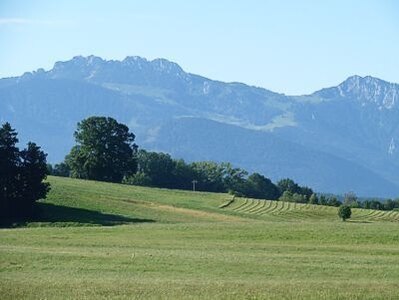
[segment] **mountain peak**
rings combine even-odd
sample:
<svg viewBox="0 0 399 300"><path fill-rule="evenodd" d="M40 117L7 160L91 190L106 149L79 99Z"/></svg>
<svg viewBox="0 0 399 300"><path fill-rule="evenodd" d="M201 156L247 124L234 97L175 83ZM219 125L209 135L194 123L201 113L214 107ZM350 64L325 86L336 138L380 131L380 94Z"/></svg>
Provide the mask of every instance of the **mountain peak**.
<svg viewBox="0 0 399 300"><path fill-rule="evenodd" d="M372 85L376 86L387 85L392 84L388 82L375 77L369 76L370 75L363 77L358 75L354 75L349 77L338 86L340 86L351 85L349 86L355 87L359 87L363 85Z"/></svg>
<svg viewBox="0 0 399 300"><path fill-rule="evenodd" d="M74 56L71 60L65 61L60 61L55 63L53 69L62 68L66 66L67 65L76 67L79 66L92 66L98 64L104 63L106 61L99 57L92 55L91 55L86 57L84 56Z"/></svg>
<svg viewBox="0 0 399 300"><path fill-rule="evenodd" d="M397 84L388 82L371 76L362 77L358 75L352 75L336 87L326 88L314 93L316 95L326 99L349 99L357 102L361 104L361 106L373 105L380 109L392 109L399 106L397 104L399 101L399 85Z"/></svg>
<svg viewBox="0 0 399 300"><path fill-rule="evenodd" d="M126 56L124 60L121 62L126 63L143 62L147 62L147 59L139 56Z"/></svg>
<svg viewBox="0 0 399 300"><path fill-rule="evenodd" d="M75 56L69 60L56 62L51 70L39 75L42 77L50 79L66 79L75 81L80 80L100 85L119 84L144 85L158 84L161 87L169 86L175 84L183 85L191 80L190 74L188 74L177 64L166 59L158 58L151 61L139 56L128 56L122 60L107 60L97 56L91 55L89 56ZM36 72L23 75L23 80L30 80L39 76Z"/></svg>
<svg viewBox="0 0 399 300"><path fill-rule="evenodd" d="M371 76L361 77L356 75L349 78L337 87L340 95L344 97L350 97L360 100L363 106L369 103L373 103L378 106L379 109L392 109L399 100L399 85L387 82L383 80Z"/></svg>
<svg viewBox="0 0 399 300"><path fill-rule="evenodd" d="M151 61L151 64L154 68L155 69L161 72L172 74L180 76L185 74L185 73L181 67L176 63L170 61L166 59L160 58L158 58Z"/></svg>

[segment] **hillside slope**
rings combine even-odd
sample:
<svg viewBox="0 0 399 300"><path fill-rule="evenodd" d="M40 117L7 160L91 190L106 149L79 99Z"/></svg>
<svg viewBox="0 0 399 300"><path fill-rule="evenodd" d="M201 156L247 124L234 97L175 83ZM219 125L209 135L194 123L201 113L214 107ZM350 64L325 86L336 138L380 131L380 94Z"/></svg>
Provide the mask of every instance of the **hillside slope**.
<svg viewBox="0 0 399 300"><path fill-rule="evenodd" d="M227 194L184 191L142 187L58 177L48 177L52 188L46 200L40 202L40 216L35 220L27 225L32 226L76 226L113 225L143 223L214 223L227 222L231 223L254 222L265 220L272 221L301 222L340 222L337 216L337 209L332 207L287 203L281 202L238 198L227 207L222 208L223 204L231 200L231 196ZM399 222L399 212L388 212L359 209L354 209L351 222L365 222L384 221Z"/></svg>
<svg viewBox="0 0 399 300"><path fill-rule="evenodd" d="M298 183L311 182L311 187L316 191L323 191L336 190L336 185L340 191L361 191L365 195L375 195L379 190L383 190L385 195L395 195L399 193L397 185L382 177L376 172L353 160L343 158L333 151L325 152L316 147L312 148L279 136L270 132L257 131L205 119L185 117L176 119L165 124L157 133L160 138L154 143L143 144L148 148L159 150L166 149L176 157L185 157L189 160L212 160L220 162L233 162L252 173L262 170L264 175L275 181L280 180L283 173L285 177L294 178ZM394 167L391 165L390 170Z"/></svg>

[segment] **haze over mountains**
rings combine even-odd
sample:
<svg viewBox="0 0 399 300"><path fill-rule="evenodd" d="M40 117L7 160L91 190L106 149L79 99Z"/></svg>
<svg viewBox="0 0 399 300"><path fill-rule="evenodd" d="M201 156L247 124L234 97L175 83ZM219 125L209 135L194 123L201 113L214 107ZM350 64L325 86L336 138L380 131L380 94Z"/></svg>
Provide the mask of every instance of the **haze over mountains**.
<svg viewBox="0 0 399 300"><path fill-rule="evenodd" d="M318 191L340 193L352 191L364 196L398 197L399 193L399 85L371 77L352 76L337 86L320 90L310 95L298 96L288 96L260 88L238 83L226 83L212 80L183 71L177 64L164 59L149 61L140 57L128 57L122 61L107 61L95 56L83 57L79 56L65 62L57 62L51 71L40 70L17 77L0 79L0 122L9 121L18 132L22 143L31 140L37 142L49 154L48 161L55 163L61 161L74 143L73 134L77 122L88 116L97 115L111 116L128 125L137 136L136 141L141 148L171 153L173 157L189 160L204 160L227 161L251 171L257 171L275 180L285 177L289 177Z"/></svg>

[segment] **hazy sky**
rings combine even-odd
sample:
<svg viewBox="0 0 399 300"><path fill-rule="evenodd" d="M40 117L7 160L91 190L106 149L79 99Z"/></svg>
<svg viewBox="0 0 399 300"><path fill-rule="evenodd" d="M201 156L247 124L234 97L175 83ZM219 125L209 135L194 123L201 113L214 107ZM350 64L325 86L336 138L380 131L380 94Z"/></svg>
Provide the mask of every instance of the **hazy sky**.
<svg viewBox="0 0 399 300"><path fill-rule="evenodd" d="M280 0L270 1L233 1L191 1L185 0L117 1L5 0L0 0L0 77L14 76L39 68L50 69L56 61L69 59L77 55L96 55L108 59L121 59L129 55L138 55L151 59L162 57L176 62L189 72L224 81L238 81L288 94L299 94L310 93L323 87L335 85L354 74L375 76L390 81L399 83L399 1L385 0L284 1Z"/></svg>

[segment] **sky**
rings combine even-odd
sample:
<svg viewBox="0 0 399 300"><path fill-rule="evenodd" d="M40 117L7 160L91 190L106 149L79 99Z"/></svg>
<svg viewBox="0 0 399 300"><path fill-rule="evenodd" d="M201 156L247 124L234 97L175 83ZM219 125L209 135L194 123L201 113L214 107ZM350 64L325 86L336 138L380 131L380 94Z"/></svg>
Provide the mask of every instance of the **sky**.
<svg viewBox="0 0 399 300"><path fill-rule="evenodd" d="M308 94L325 87L337 85L351 75L370 75L392 82L399 83L399 0L326 0L322 1L252 0L205 0L199 1L177 0L128 1L116 0L109 1L93 0L0 0L0 78L20 75L40 68L51 69L55 62L68 60L77 55L95 55L107 59L123 59L127 56L139 55L148 59L163 58L176 62L186 71L213 79L230 82L242 82L289 95Z"/></svg>

